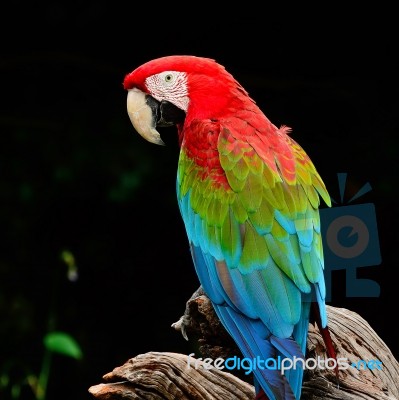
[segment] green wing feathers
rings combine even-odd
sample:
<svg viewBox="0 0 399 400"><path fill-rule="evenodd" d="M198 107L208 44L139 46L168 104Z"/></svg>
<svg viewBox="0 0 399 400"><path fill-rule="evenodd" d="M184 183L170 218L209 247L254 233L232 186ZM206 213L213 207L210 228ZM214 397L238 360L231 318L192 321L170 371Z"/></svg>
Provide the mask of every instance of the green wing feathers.
<svg viewBox="0 0 399 400"><path fill-rule="evenodd" d="M203 241L220 245L219 255L226 259L229 268L239 268L244 274L256 269L264 269L271 256L277 266L304 291L310 291L309 282L317 282L322 262L322 250L318 209L320 203L319 194L329 206L330 198L322 181L310 159L299 145L288 136L284 135L279 143L280 149L265 148L264 144L256 136L246 140L236 139L227 128L220 133L218 145L221 165L228 183L228 188L216 184L209 173L203 180L203 167L198 166L193 159L181 154L179 163L178 190L180 199L189 194L189 205L200 219L194 223L204 225L195 229L204 233ZM257 149L261 145L262 150Z"/></svg>
<svg viewBox="0 0 399 400"><path fill-rule="evenodd" d="M323 273L323 251L320 233L319 207L321 198L330 206L330 199L326 189L312 162L300 146L282 130L278 136L280 140L267 148L264 138L256 135L248 135L242 138L226 129L222 129L217 145L221 168L204 174L204 167L197 164L195 158L190 157L182 150L179 161L177 188L181 210L185 220L190 241L220 262L225 263L227 270L239 272L243 286L253 291L262 290L279 311L282 322L278 324L283 330L286 322L289 326L299 319L300 292L310 293L312 284L320 282L324 288Z"/></svg>

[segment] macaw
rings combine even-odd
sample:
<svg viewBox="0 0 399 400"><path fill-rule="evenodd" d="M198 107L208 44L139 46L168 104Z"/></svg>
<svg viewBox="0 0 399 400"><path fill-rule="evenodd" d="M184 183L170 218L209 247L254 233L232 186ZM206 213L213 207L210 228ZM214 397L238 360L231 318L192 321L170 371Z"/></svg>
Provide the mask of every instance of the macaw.
<svg viewBox="0 0 399 400"><path fill-rule="evenodd" d="M331 201L326 188L313 163L303 149L291 136L291 129L286 126L276 127L265 115L243 87L223 66L212 59L189 55L173 55L150 60L125 75L122 85L127 92L127 113L136 131L147 141L157 144L164 144L157 127L177 126L179 153L176 184L177 200L186 231L193 262L199 281L210 300L220 321L235 341L244 356L252 360L305 359L309 322L317 322L326 344L327 354L335 356L327 321L322 240L319 215L320 197L330 207ZM300 399L304 369L302 363L298 363L283 373L277 368L255 368L253 373L257 399Z"/></svg>

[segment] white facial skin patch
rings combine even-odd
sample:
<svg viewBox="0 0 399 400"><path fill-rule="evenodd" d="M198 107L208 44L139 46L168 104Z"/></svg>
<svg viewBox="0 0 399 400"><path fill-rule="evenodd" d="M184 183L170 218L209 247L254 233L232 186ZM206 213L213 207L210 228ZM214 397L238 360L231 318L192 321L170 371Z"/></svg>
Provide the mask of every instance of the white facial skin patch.
<svg viewBox="0 0 399 400"><path fill-rule="evenodd" d="M150 76L145 81L146 86L152 97L159 101L165 100L173 104L177 107L186 112L188 107L189 102L186 73L175 71L167 71Z"/></svg>

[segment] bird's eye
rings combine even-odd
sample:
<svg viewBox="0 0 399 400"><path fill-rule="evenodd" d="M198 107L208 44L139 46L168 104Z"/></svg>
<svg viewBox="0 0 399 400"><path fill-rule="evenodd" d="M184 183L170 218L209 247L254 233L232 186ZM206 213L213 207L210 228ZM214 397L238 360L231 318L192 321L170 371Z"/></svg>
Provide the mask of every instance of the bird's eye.
<svg viewBox="0 0 399 400"><path fill-rule="evenodd" d="M164 78L166 83L169 83L173 81L173 75L171 74L166 74Z"/></svg>

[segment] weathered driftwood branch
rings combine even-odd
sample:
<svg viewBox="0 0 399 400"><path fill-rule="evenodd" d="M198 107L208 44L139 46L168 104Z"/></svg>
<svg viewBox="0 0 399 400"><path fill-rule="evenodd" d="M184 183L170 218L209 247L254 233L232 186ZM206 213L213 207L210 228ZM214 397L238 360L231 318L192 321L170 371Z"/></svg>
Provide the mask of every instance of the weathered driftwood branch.
<svg viewBox="0 0 399 400"><path fill-rule="evenodd" d="M89 391L95 398L103 400L108 399L174 399L208 399L219 400L223 399L246 400L254 398L254 390L251 385L240 380L231 374L225 373L217 369L207 370L203 368L188 368L187 355L172 353L164 353L151 352L143 354L131 359L120 367L115 368L112 372L107 374L103 377L106 383L91 387Z"/></svg>
<svg viewBox="0 0 399 400"><path fill-rule="evenodd" d="M183 399L212 400L228 399L233 400L248 400L254 398L254 390L249 377L241 371L241 375L229 373L215 368L209 369L208 365L200 361L194 366L195 359L188 359L188 355L163 352L150 352L136 356L103 377L104 383L89 387L89 391L97 400L142 399L162 399L179 400ZM357 364L358 368L351 366L344 370L340 370L340 380L338 388L334 371L327 368L307 369L305 373L302 399L307 400L336 399L343 400L373 399L378 400L399 400L399 364L389 349L364 319L357 314L346 309L327 306L331 335L335 345L338 357L346 358L349 364ZM214 360L220 357L225 359L240 354L234 343L219 322L208 299L200 288L188 301L184 315L173 326L176 330L180 330L185 337L198 340L200 353L200 357ZM319 356L323 359L327 358L323 341L317 329L310 323L306 357L315 359ZM367 367L358 360L378 360Z"/></svg>

